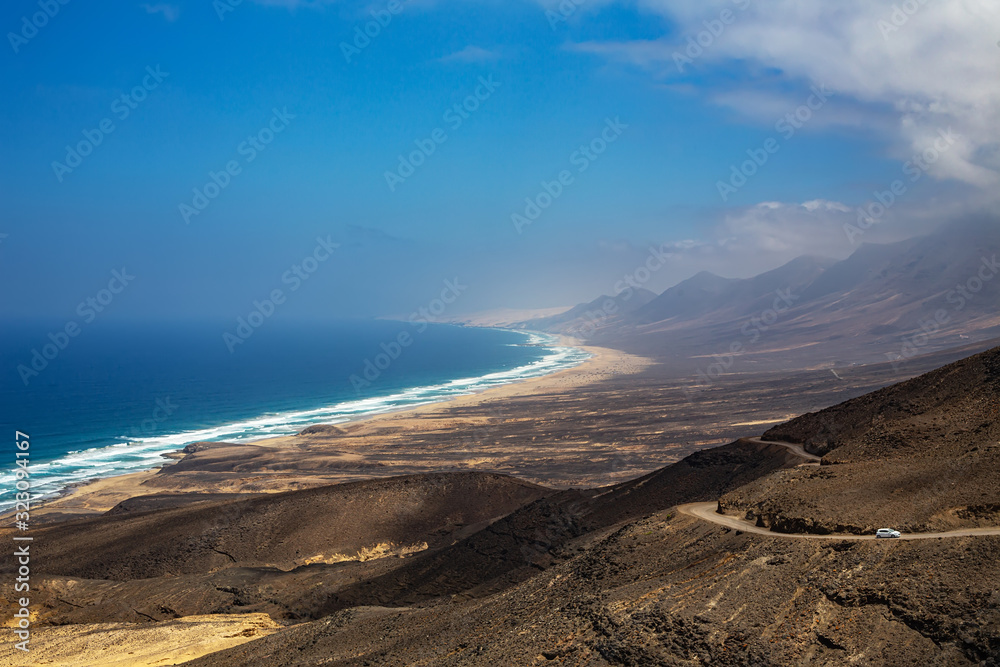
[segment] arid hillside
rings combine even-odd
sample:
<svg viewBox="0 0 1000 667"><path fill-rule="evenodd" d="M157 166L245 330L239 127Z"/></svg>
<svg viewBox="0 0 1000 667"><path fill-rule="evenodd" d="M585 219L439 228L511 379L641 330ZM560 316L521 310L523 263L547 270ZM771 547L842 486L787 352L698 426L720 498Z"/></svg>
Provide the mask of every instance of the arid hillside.
<svg viewBox="0 0 1000 667"><path fill-rule="evenodd" d="M790 470L758 480L722 498L726 511L743 512L766 525L789 531L868 533L887 523L908 531L926 531L1000 524L1000 385L1000 349L993 349L905 382L897 384L816 413L805 415L766 431L763 439L803 444L807 451L823 456L822 466Z"/></svg>
<svg viewBox="0 0 1000 667"><path fill-rule="evenodd" d="M608 665L929 664L996 665L1000 650L1000 535L900 541L809 540L808 531L850 530L863 516L913 530L1000 525L994 514L977 514L972 502L998 498L994 422L987 428L969 430L997 399L997 349L837 407L843 437L824 439L825 465L808 464L777 443L767 448L745 441L700 453L640 480L559 501L558 495L539 502L571 511L540 513L531 505L490 528L508 539L508 552L541 524L543 539L534 539L536 573L522 573L508 584L435 599L426 596L404 600L369 595L335 607L332 615L196 661L197 665L317 664L430 665L537 664ZM665 505L722 494L725 510L747 510L742 504L770 502L776 510L800 517L777 526L787 534L761 535L726 528L678 513ZM824 419L811 414L771 430L767 437L807 440ZM904 433L916 443L902 447L863 447L879 433ZM433 581L454 581L454 574L432 567L404 587L409 591ZM921 449L920 457L907 454L926 441L919 425L954 436ZM850 446L852 463L835 462L834 453ZM869 406L887 410L883 419L870 419ZM890 483L884 480L888 470L900 471Z"/></svg>
<svg viewBox="0 0 1000 667"><path fill-rule="evenodd" d="M135 646L114 638L142 635L167 644L165 627L199 646L189 665L635 665L997 665L1000 657L1000 472L995 413L999 396L999 347L910 380L776 426L761 440L749 438L702 451L641 477L611 486L556 491L497 475L454 473L391 478L238 499L166 494L127 501L100 518L54 523L39 533L36 633L43 651L58 665L71 627L97 636L104 659ZM917 539L873 540L871 532L890 525ZM708 515L689 514L689 503L708 503Z"/></svg>

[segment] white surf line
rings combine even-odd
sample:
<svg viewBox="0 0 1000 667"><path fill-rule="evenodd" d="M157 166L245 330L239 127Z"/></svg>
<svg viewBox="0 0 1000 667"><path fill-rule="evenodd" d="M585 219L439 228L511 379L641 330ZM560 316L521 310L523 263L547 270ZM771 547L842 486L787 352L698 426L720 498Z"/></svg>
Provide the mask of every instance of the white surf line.
<svg viewBox="0 0 1000 667"><path fill-rule="evenodd" d="M35 465L34 497L41 503L56 500L70 487L152 469L169 462L163 455L178 452L188 444L205 441L247 444L262 440L293 435L310 426L321 424L334 425L437 403L443 405L455 397L472 395L490 389L537 379L579 366L594 356L577 345L561 345L558 335L507 329L526 338L520 345L541 348L547 352L540 358L509 369L400 389L389 395L352 399L318 407L263 413L208 427L191 429L63 453L56 458ZM13 474L0 472L0 488L13 487ZM0 519L11 512L14 500L0 500Z"/></svg>

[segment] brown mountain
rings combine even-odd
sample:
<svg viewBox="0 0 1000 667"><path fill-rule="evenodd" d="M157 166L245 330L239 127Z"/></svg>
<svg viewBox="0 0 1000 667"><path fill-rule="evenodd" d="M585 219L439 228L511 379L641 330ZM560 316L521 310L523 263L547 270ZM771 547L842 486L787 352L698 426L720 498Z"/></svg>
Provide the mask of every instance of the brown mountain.
<svg viewBox="0 0 1000 667"><path fill-rule="evenodd" d="M578 305L560 314L519 323L518 328L585 336L595 329L609 326L621 322L631 314L640 309L656 298L657 294L643 288L626 287L623 291L613 296L603 295L590 302Z"/></svg>
<svg viewBox="0 0 1000 667"><path fill-rule="evenodd" d="M376 579L362 582L332 599L324 618L194 661L193 665L418 664L438 665L541 664L626 665L911 664L995 665L1000 657L1000 534L901 541L814 540L813 535L874 520L911 531L990 526L1000 532L1000 455L996 416L1000 401L1000 347L916 379L771 429L767 437L797 439L826 454L822 465L803 464L787 447L742 441L700 453L643 478L609 488L551 496L519 510L482 532ZM675 511L675 504L720 497L722 508L784 532L763 535L722 527Z"/></svg>
<svg viewBox="0 0 1000 667"><path fill-rule="evenodd" d="M632 320L634 324L647 324L669 320L690 318L709 313L716 313L720 317L740 316L760 311L774 299L775 293L782 290L794 295L799 293L835 264L835 259L803 256L773 270L745 280L725 279L708 272L703 272L667 290L639 311Z"/></svg>
<svg viewBox="0 0 1000 667"><path fill-rule="evenodd" d="M41 625L127 621L148 626L180 615L264 612L286 625L271 635L188 662L192 665L520 665L543 664L624 665L911 664L996 665L1000 652L1000 353L1000 347L907 381L774 427L763 436L771 442L744 440L702 451L643 477L609 487L552 491L501 476L470 473L410 476L231 500L200 497L179 506L176 497L130 502L98 518L36 530L33 587ZM715 501L736 528L680 512L678 504ZM912 535L945 530L933 539L859 540L851 538L887 524ZM796 442L823 459L818 465L795 451Z"/></svg>
<svg viewBox="0 0 1000 667"><path fill-rule="evenodd" d="M839 262L804 256L776 269L749 279L727 279L705 271L674 286L631 313L605 321L588 335L588 340L652 357L703 357L728 354L734 343L756 368L788 368L790 364L838 364L908 359L920 354L1000 336L1000 263L1000 220L977 219L945 227L933 234L886 245L863 244L848 258ZM564 322L524 322L524 326L566 333Z"/></svg>

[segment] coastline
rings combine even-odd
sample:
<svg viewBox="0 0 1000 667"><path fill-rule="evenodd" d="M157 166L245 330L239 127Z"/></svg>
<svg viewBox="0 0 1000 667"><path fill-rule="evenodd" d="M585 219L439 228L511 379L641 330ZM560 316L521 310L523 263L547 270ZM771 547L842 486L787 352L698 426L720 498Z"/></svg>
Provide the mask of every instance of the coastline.
<svg viewBox="0 0 1000 667"><path fill-rule="evenodd" d="M592 355L579 364L553 372L434 401L356 417L331 427L327 433L321 424L305 429L305 434L278 436L238 444L212 443L211 448L222 458L236 462L241 456L241 452L250 450L274 452L300 448L304 439L311 449L337 446L336 435L350 430L354 435L371 433L376 438L378 432L405 433L419 423L443 419L455 411L544 394L570 394L578 387L595 383L608 378L633 374L652 364L651 360L608 348L587 346L572 338L559 336L558 347L575 347ZM288 475L284 480L255 484L250 474L238 485L223 483L209 475L187 480L168 489L154 483L163 470L190 456L181 449L163 453L164 458L173 460L145 470L86 481L66 487L55 496L48 499L33 512L33 516L44 521L99 514L130 498L161 493L272 493L349 481L328 475ZM336 452L325 457L344 464L356 461L360 458L349 452ZM382 476L376 469L368 477ZM359 479L355 473L349 479Z"/></svg>
<svg viewBox="0 0 1000 667"><path fill-rule="evenodd" d="M190 444L208 442L254 443L269 439L291 436L311 427L324 424L348 424L380 415L406 411L421 406L443 403L460 396L477 394L493 387L530 380L578 365L587 359L562 359L564 348L571 348L577 356L582 347L577 341L566 336L537 331L507 328L499 325L469 328L503 330L525 338L518 346L546 349L548 353L535 361L511 368L397 389L385 395L334 398L330 403L298 408L285 408L272 412L261 406L256 414L236 418L230 421L159 434L147 441L108 444L65 452L53 459L37 463L42 467L53 465L66 469L66 459L93 456L99 460L114 457L118 469L99 474L80 475L70 467L65 479L38 477L44 490L40 493L35 483L36 501L40 507L72 494L75 489L91 485L105 479L124 477L142 472L154 472L170 463L166 459L182 459L185 455L183 449ZM0 502L0 516L6 517L13 514L13 498ZM451 326L467 326L462 324L442 323ZM256 428L263 432L246 433Z"/></svg>

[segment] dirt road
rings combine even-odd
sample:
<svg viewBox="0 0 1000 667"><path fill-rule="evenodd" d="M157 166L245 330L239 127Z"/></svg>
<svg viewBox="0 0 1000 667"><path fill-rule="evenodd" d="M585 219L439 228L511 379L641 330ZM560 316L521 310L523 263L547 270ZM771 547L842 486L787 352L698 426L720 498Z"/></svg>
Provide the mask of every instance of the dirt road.
<svg viewBox="0 0 1000 667"><path fill-rule="evenodd" d="M721 514L716 511L718 507L718 502L702 502L677 506L679 512L723 526L746 532L776 537L795 539L819 539L852 540L857 541L878 539L873 535L831 534L827 535L779 533L753 524L737 517ZM986 535L1000 535L1000 528L977 528L933 533L905 534L898 538L881 538L886 539L914 540L968 537ZM810 463L818 464L822 458L805 452L801 445L776 441L765 441L758 438L747 438L752 442L759 444L772 444L784 447Z"/></svg>
<svg viewBox="0 0 1000 667"><path fill-rule="evenodd" d="M817 464L821 461L821 457L809 453L805 451L802 445L778 441L765 441L758 438L746 438L751 442L764 445L776 445L784 447L788 449L798 456L802 458L808 462Z"/></svg>
<svg viewBox="0 0 1000 667"><path fill-rule="evenodd" d="M775 537L794 539L812 539L845 540L859 541L876 539L874 535L832 534L828 535L779 533L753 524L737 517L717 513L718 502L689 503L678 507L679 512L730 528L746 532ZM912 540L969 537L987 535L1000 535L1000 528L977 528L933 533L904 534L899 538L890 538L901 540ZM883 540L890 541L889 537Z"/></svg>

